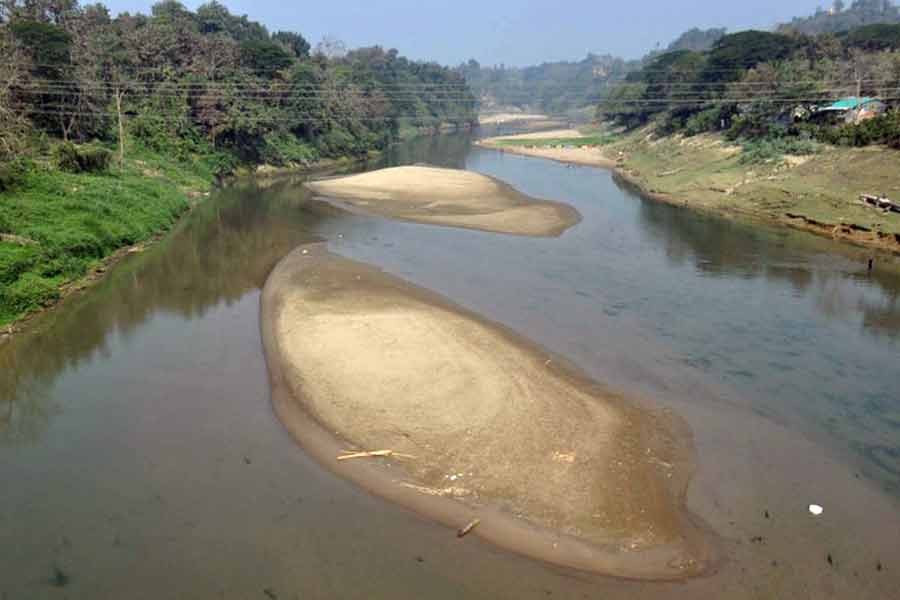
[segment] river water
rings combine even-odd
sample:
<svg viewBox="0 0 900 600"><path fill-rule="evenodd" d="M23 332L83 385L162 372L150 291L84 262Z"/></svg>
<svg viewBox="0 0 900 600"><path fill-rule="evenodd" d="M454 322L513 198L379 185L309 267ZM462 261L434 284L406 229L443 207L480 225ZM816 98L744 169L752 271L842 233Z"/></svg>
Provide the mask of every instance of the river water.
<svg viewBox="0 0 900 600"><path fill-rule="evenodd" d="M216 193L155 247L122 261L101 283L39 318L32 329L0 347L0 598L422 598L891 597L900 575L900 278L881 258L867 274L865 252L799 232L724 219L646 200L602 169L578 168L476 148L466 135L421 139L391 151L384 164L429 163L492 174L530 195L571 203L583 214L583 222L558 239L535 239L404 223L343 213L311 200L298 177L243 183ZM358 490L312 462L284 431L272 412L259 335L259 291L272 267L296 245L323 238L339 254L379 266L511 327L574 361L597 378L637 398L682 413L694 431L699 470L687 503L721 539L723 561L716 574L684 584L640 584L557 569L492 548L472 537L460 543L451 532ZM805 511L811 501L827 508L818 521Z"/></svg>

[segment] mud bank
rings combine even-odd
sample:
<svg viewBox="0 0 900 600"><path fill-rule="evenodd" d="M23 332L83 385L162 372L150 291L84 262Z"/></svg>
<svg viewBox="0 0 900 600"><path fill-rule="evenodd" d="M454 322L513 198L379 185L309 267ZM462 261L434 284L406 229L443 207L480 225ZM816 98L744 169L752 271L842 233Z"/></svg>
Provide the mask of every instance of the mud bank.
<svg viewBox="0 0 900 600"><path fill-rule="evenodd" d="M536 237L558 236L579 222L581 217L575 209L565 204L534 199L495 179L467 171L419 166L392 168L345 177L308 182L305 186L321 197L333 200L349 210L420 223L451 226L493 232Z"/></svg>
<svg viewBox="0 0 900 600"><path fill-rule="evenodd" d="M521 554L577 569L637 579L676 579L708 572L716 562L710 535L684 508L686 490L694 468L691 436L685 424L670 413L645 410L589 380L559 357L553 356L501 326L486 321L436 295L365 265L333 255L322 244L300 247L282 261L267 280L262 299L262 332L276 412L297 440L326 466L377 494L457 529L480 518L473 534ZM343 451L391 449L403 457L337 461Z"/></svg>

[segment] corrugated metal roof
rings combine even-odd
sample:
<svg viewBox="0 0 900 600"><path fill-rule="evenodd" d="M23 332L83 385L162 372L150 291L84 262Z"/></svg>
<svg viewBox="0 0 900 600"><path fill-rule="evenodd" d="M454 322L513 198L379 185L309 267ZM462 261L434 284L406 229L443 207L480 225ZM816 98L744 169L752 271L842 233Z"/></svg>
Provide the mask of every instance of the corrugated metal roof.
<svg viewBox="0 0 900 600"><path fill-rule="evenodd" d="M840 111L853 110L857 108L877 101L877 98L865 97L860 98L854 97L848 97L837 101L830 105L819 110L829 110Z"/></svg>

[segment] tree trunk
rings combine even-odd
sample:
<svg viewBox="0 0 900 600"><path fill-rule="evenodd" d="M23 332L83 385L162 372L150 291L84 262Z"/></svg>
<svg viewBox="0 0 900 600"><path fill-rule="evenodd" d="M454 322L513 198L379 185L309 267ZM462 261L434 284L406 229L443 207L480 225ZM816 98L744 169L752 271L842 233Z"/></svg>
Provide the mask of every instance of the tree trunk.
<svg viewBox="0 0 900 600"><path fill-rule="evenodd" d="M118 122L119 144L119 164L122 165L124 161L124 130L122 112L122 100L124 93L116 86L115 95Z"/></svg>

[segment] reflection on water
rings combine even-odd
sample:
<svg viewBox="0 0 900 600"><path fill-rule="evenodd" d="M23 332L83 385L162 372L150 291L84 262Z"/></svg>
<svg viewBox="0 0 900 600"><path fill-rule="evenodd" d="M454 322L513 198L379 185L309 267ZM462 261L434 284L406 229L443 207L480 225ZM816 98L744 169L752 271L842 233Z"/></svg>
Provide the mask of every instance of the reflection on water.
<svg viewBox="0 0 900 600"><path fill-rule="evenodd" d="M266 597L259 572L283 584L302 582L311 597L423 597L498 597L515 588L521 597L544 597L551 586L590 594L574 577L534 569L534 565L473 544L462 559L455 538L353 490L310 464L282 431L270 412L258 334L257 293L274 264L298 244L326 237L336 252L371 262L438 291L574 357L594 364L617 384L641 386L649 379L661 390L677 390L681 381L698 380L736 391L729 398L839 450L851 450L865 473L900 492L900 370L900 278L887 268L865 273L865 253L797 232L739 223L640 199L602 170L578 169L471 148L468 134L421 139L387 152L381 164L428 163L476 170L506 180L530 195L573 203L586 218L560 239L528 239L346 215L308 199L298 176L245 184L215 194L159 244L122 262L99 284L38 319L33 330L0 346L0 476L6 483L0 492L0 547L0 599L12 584L12 598L62 597L48 583L57 567L71 575L78 597L115 597L111 590L130 590L131 597ZM416 553L409 557L378 550L386 544ZM378 577L401 568L402 578Z"/></svg>
<svg viewBox="0 0 900 600"><path fill-rule="evenodd" d="M222 302L229 303L260 287L276 262L298 244L318 239L311 232L319 222L331 218L305 204L308 199L300 188L286 181L267 186L265 202L247 201L262 193L254 183L219 192L216 201L200 205L174 233L142 255L129 258L83 296L70 298L63 307L38 318L31 334L17 337L0 349L0 442L35 442L60 405L47 392L47 388L62 371L77 370L83 362L110 355L108 343L112 335L128 338L157 312L174 313L186 319L202 319L209 308Z"/></svg>
<svg viewBox="0 0 900 600"><path fill-rule="evenodd" d="M866 263L869 253L861 249L843 248L846 257L835 253L835 245L827 240L811 236L798 236L789 230L761 227L677 209L651 202L639 202L641 225L665 243L665 253L673 265L691 264L702 275L710 277L743 277L788 282L798 297L808 293L814 296L817 308L832 317L847 319L860 315L862 329L867 333L892 337L900 336L900 304L900 271L896 266L868 271ZM630 195L637 196L636 192L621 180L617 180Z"/></svg>

